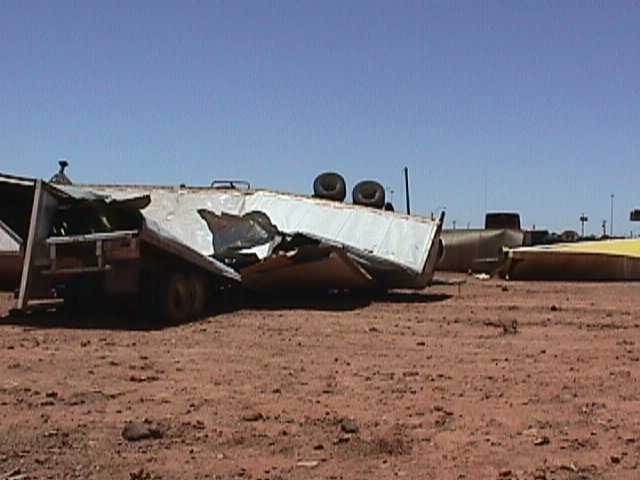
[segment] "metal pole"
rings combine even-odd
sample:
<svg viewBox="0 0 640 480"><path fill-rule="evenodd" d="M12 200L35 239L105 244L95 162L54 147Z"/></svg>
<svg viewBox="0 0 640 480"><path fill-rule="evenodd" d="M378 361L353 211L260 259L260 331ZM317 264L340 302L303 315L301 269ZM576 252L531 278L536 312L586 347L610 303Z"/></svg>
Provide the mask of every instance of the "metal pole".
<svg viewBox="0 0 640 480"><path fill-rule="evenodd" d="M410 215L410 203L409 184L408 167L404 167L405 186L406 202L406 211L407 215Z"/></svg>
<svg viewBox="0 0 640 480"><path fill-rule="evenodd" d="M613 192L610 196L611 201L611 205L610 224L610 237L613 237L613 214L614 208L613 204L614 200L614 196Z"/></svg>

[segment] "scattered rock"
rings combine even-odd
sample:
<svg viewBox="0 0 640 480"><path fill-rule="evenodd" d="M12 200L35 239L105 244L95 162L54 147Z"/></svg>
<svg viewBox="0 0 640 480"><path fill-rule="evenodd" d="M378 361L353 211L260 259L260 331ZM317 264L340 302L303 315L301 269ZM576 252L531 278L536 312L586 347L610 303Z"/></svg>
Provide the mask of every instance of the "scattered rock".
<svg viewBox="0 0 640 480"><path fill-rule="evenodd" d="M310 468L314 468L318 466L320 462L316 461L299 461L298 463L297 461L297 466L301 467Z"/></svg>
<svg viewBox="0 0 640 480"><path fill-rule="evenodd" d="M130 472L129 477L130 480L151 480L152 476L150 472L144 470L144 468L140 468L140 469L133 472Z"/></svg>
<svg viewBox="0 0 640 480"><path fill-rule="evenodd" d="M569 464L561 464L559 468L563 470L568 470L573 472L576 473L578 472L578 469L573 462Z"/></svg>
<svg viewBox="0 0 640 480"><path fill-rule="evenodd" d="M617 464L621 462L621 457L617 455L611 455L610 457L610 461L615 464Z"/></svg>
<svg viewBox="0 0 640 480"><path fill-rule="evenodd" d="M503 469L499 471L499 477L502 478L510 477L512 475L512 471L509 469Z"/></svg>
<svg viewBox="0 0 640 480"><path fill-rule="evenodd" d="M534 439L533 444L536 446L541 446L545 445L550 444L550 440L549 437L545 436L541 436Z"/></svg>
<svg viewBox="0 0 640 480"><path fill-rule="evenodd" d="M248 422L254 422L259 421L264 419L264 417L262 413L258 412L250 412L242 415L242 420Z"/></svg>
<svg viewBox="0 0 640 480"><path fill-rule="evenodd" d="M58 398L59 395L58 392L54 391L50 391L45 394L45 396L48 398Z"/></svg>
<svg viewBox="0 0 640 480"><path fill-rule="evenodd" d="M151 382L159 380L159 377L156 375L151 375L147 376L143 375L137 376L139 375L131 375L128 379L132 382L140 383L147 382Z"/></svg>
<svg viewBox="0 0 640 480"><path fill-rule="evenodd" d="M516 319L512 320L510 324L502 323L503 334L507 335L512 334L517 334L518 332L518 323Z"/></svg>
<svg viewBox="0 0 640 480"><path fill-rule="evenodd" d="M126 424L122 431L122 437L128 441L137 441L147 439L157 439L162 437L163 433L160 429L145 423L133 421Z"/></svg>
<svg viewBox="0 0 640 480"><path fill-rule="evenodd" d="M554 304L550 306L550 311L553 311L554 312L559 310L558 306Z"/></svg>
<svg viewBox="0 0 640 480"><path fill-rule="evenodd" d="M6 480L26 480L30 477L26 474L22 472L21 468L18 467L7 474L3 477L2 478Z"/></svg>
<svg viewBox="0 0 640 480"><path fill-rule="evenodd" d="M359 432L359 428L357 424L352 420L348 419L343 419L341 422L340 427L343 432L349 434L355 434Z"/></svg>

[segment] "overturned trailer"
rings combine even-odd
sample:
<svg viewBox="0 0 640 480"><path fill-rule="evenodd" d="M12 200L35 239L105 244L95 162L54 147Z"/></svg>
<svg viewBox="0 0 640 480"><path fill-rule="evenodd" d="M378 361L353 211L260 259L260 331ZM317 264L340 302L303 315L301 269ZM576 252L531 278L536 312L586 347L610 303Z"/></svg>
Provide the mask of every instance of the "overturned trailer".
<svg viewBox="0 0 640 480"><path fill-rule="evenodd" d="M503 275L507 278L514 280L561 280L584 281L611 281L640 280L640 240L634 239L626 240L610 240L557 244L542 246L518 248L507 250Z"/></svg>
<svg viewBox="0 0 640 480"><path fill-rule="evenodd" d="M24 245L17 309L24 310L44 299L64 298L66 303L74 303L98 294L125 297L139 304L151 304L170 320L181 320L199 313L212 291L239 284L259 290L292 288L353 289L423 288L431 283L434 267L441 252L439 239L442 222L326 200L266 191L187 187L78 185L56 185L40 180L20 178L0 175L0 197L8 207L0 212L0 219L6 218Z"/></svg>
<svg viewBox="0 0 640 480"><path fill-rule="evenodd" d="M404 288L421 289L431 284L435 265L441 253L440 236L443 219L435 220L304 196L261 190L247 190L193 187L93 186L86 187L118 199L142 194L149 195L151 201L144 215L156 221L179 239L204 255L212 256L239 271L245 286L261 289L296 288Z"/></svg>

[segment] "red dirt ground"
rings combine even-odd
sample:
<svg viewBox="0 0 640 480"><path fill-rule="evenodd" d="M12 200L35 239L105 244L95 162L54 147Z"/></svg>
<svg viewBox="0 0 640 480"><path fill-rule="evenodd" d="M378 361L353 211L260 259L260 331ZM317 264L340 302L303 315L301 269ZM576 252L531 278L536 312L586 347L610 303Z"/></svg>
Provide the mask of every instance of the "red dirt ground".
<svg viewBox="0 0 640 480"><path fill-rule="evenodd" d="M436 286L419 293L395 293L373 300L343 296L262 303L185 325L154 329L127 329L124 321L106 316L73 321L52 314L21 318L5 316L12 302L7 294L0 300L0 448L0 479L91 479L312 479L392 478L425 479L640 479L640 386L637 379L640 356L640 285L627 283L593 284L485 281L470 278L464 286ZM130 443L121 434L128 421L147 421L158 437Z"/></svg>

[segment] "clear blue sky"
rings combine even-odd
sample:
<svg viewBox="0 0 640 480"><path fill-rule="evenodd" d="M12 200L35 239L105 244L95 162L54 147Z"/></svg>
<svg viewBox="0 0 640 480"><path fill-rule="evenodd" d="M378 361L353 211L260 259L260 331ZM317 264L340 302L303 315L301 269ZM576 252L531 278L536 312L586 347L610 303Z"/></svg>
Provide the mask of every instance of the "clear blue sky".
<svg viewBox="0 0 640 480"><path fill-rule="evenodd" d="M602 219L609 219L609 193L615 193L615 232L622 234L640 225L627 222L629 210L640 205L640 3L631 1L502 1L498 2L310 1L55 1L3 0L0 9L0 171L49 178L60 157L71 160L70 176L78 182L177 183L207 184L213 178L242 178L262 187L309 194L315 174L332 169L346 176L349 188L359 180L373 178L395 190L395 205L402 205L402 167L407 165L411 172L414 211L424 214L446 204L449 224L454 218L459 226L481 226L486 202L488 210L516 210L522 214L524 225L555 229L576 228L582 210L590 216L587 231L599 232Z"/></svg>

